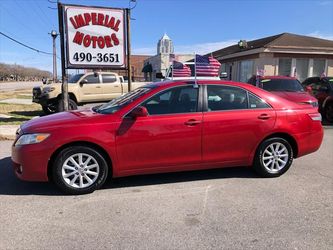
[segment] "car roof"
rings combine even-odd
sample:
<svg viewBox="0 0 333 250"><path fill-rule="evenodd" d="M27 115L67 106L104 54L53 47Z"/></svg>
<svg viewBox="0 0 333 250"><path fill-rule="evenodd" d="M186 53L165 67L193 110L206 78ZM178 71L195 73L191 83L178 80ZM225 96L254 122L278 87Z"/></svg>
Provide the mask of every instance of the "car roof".
<svg viewBox="0 0 333 250"><path fill-rule="evenodd" d="M223 80L203 79L199 79L201 80L197 80L197 84L200 85L212 85L210 84L219 85L226 85L244 88L249 90L255 92L262 89L260 89L247 83L231 81L229 80ZM162 87L167 87L180 85L187 84L195 84L195 80L191 79L187 79L189 80L170 80L158 82L156 82L145 85L147 87L153 88Z"/></svg>
<svg viewBox="0 0 333 250"><path fill-rule="evenodd" d="M295 80L298 78L287 76L261 76L260 79L288 79Z"/></svg>

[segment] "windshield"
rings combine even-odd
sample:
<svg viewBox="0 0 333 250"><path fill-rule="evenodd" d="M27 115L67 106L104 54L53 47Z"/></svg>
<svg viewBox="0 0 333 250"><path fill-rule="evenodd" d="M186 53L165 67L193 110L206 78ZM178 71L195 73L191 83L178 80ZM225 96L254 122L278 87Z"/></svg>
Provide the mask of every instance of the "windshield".
<svg viewBox="0 0 333 250"><path fill-rule="evenodd" d="M98 113L106 114L110 114L114 113L124 106L125 106L130 103L137 99L151 90L151 88L145 87L141 88L139 88L132 91L109 102L103 105L94 107L93 110L94 111Z"/></svg>
<svg viewBox="0 0 333 250"><path fill-rule="evenodd" d="M269 91L279 91L298 92L304 92L304 90L298 80L294 79L262 79L261 82L263 86L263 89Z"/></svg>
<svg viewBox="0 0 333 250"><path fill-rule="evenodd" d="M78 82L78 80L85 74L77 74L71 77L70 78L68 82L69 83L74 83Z"/></svg>

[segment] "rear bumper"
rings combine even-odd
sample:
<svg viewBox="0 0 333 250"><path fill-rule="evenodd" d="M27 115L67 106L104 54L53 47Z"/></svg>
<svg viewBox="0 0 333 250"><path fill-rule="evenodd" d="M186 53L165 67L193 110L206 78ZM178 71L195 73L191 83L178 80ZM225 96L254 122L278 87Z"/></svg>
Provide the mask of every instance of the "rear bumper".
<svg viewBox="0 0 333 250"><path fill-rule="evenodd" d="M323 137L323 130L322 126L318 121L318 124L314 125L311 130L310 132L299 134L296 135L296 138L298 146L298 152L297 157L300 157L304 155L312 153L318 150L320 147L322 143Z"/></svg>
<svg viewBox="0 0 333 250"><path fill-rule="evenodd" d="M15 173L18 178L22 180L29 181L48 181L47 169L50 156L52 151L47 146L44 142L43 145L39 144L35 144L19 146L12 146L12 166Z"/></svg>

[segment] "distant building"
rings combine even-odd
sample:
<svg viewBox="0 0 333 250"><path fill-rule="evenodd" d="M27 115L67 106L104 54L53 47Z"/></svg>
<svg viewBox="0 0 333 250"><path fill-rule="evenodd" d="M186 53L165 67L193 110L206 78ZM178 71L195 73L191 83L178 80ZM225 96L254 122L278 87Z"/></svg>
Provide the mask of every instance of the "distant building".
<svg viewBox="0 0 333 250"><path fill-rule="evenodd" d="M165 77L166 72L170 65L170 63L173 60L184 62L190 60L194 58L194 54L174 54L174 47L172 41L167 34L164 34L162 38L158 41L157 46L157 55L150 57L144 61L144 66L141 71L144 73L144 77L146 81L153 81L157 80L156 77L156 73L162 73Z"/></svg>
<svg viewBox="0 0 333 250"><path fill-rule="evenodd" d="M157 50L157 54L173 54L174 52L173 42L172 41L167 34L164 34L162 38L158 41Z"/></svg>
<svg viewBox="0 0 333 250"><path fill-rule="evenodd" d="M134 81L145 81L144 74L142 71L142 69L144 65L144 61L151 56L145 55L131 55L132 79ZM122 76L126 79L128 78L128 74L127 70L109 70L116 73L117 73Z"/></svg>
<svg viewBox="0 0 333 250"><path fill-rule="evenodd" d="M212 55L221 62L221 71L228 73L230 80L239 81L247 81L252 75L256 74L256 69L263 70L265 75L280 75L295 76L301 81L308 77L315 76L319 76L323 73L333 77L333 41L306 36L287 33L283 33L277 35L246 42L242 40L237 44L212 52Z"/></svg>

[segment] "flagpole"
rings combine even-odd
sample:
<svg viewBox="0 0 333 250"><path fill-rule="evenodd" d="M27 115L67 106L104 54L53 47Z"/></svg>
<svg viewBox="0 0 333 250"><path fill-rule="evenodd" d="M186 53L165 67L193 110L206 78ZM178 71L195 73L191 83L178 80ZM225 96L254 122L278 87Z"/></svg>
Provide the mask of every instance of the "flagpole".
<svg viewBox="0 0 333 250"><path fill-rule="evenodd" d="M173 80L174 71L173 68L173 60L171 66L171 72L172 70L171 74L172 72L172 78L171 79Z"/></svg>
<svg viewBox="0 0 333 250"><path fill-rule="evenodd" d="M195 79L194 88L198 88L197 80L197 76L196 63L196 53L194 53L194 69Z"/></svg>

